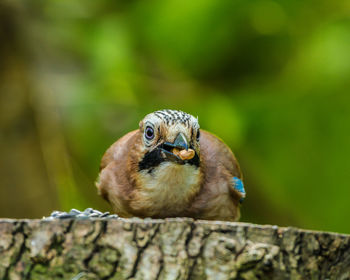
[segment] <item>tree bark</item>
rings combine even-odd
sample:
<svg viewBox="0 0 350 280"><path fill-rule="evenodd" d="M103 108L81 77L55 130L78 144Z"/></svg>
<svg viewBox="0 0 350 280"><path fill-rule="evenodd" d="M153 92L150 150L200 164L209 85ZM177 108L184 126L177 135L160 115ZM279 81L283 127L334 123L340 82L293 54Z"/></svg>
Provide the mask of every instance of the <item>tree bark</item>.
<svg viewBox="0 0 350 280"><path fill-rule="evenodd" d="M91 219L81 220L76 219L62 220L0 220L0 279L179 279L350 279L350 235L285 228L249 224L207 221L195 221L185 218L175 218L163 220L120 219L116 220Z"/></svg>

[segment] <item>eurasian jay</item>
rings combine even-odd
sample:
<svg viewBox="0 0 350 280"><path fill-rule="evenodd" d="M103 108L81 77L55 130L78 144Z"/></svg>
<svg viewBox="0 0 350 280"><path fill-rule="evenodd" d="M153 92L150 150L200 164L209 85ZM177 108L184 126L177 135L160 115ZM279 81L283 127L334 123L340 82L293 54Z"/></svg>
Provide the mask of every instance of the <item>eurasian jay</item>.
<svg viewBox="0 0 350 280"><path fill-rule="evenodd" d="M234 155L230 149L222 140L210 133L201 129L197 119L191 115L181 111L171 110L160 110L149 114L139 123L139 129L130 132L114 143L106 152L101 161L99 178L96 184L100 194L110 203L115 213L122 217L150 217L155 218L178 217L191 217L197 219L237 221L240 216L240 204L245 196L240 167Z"/></svg>

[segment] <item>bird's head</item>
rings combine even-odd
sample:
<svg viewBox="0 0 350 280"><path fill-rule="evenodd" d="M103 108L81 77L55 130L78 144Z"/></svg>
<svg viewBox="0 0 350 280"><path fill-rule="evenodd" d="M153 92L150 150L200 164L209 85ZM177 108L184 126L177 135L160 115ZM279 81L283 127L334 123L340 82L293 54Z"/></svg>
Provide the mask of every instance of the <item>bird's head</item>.
<svg viewBox="0 0 350 280"><path fill-rule="evenodd" d="M139 170L149 169L155 167L163 162L168 161L180 164L187 164L199 167L200 155L200 147L199 143L200 133L200 128L197 119L191 115L181 111L171 110L160 110L149 114L141 121L139 126L142 137L143 153L144 155L142 159L139 163Z"/></svg>

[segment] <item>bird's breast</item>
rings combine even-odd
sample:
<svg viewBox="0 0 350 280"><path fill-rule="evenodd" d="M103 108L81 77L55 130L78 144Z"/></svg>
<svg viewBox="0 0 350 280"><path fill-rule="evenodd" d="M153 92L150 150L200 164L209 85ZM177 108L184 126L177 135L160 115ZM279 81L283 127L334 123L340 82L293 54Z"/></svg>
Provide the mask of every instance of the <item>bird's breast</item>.
<svg viewBox="0 0 350 280"><path fill-rule="evenodd" d="M201 181L200 168L194 165L186 164L182 165L172 162L164 162L154 168L140 171L138 183L139 186L135 195L136 199L133 201L132 206L139 211L143 209L148 215L156 217L166 217L178 215L184 212L190 201L199 192Z"/></svg>

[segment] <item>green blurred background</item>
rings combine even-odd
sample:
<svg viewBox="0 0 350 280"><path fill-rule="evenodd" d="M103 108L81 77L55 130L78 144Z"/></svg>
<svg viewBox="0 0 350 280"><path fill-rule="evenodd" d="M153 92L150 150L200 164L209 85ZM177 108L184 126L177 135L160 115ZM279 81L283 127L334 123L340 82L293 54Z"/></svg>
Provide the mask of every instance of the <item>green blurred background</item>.
<svg viewBox="0 0 350 280"><path fill-rule="evenodd" d="M199 117L201 127L218 135L232 148L239 160L245 177L247 197L242 209L242 221L264 223L350 233L350 95L350 2L318 0L290 1L205 0L199 1L167 0L135 1L89 1L85 0L36 1L2 0L0 7L0 217L26 218L38 218L49 215L52 210L83 209L89 207L109 211L109 207L97 194L94 184L101 157L110 144L129 131L138 127L138 122L146 113L165 108L182 110Z"/></svg>

